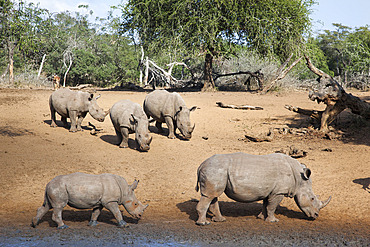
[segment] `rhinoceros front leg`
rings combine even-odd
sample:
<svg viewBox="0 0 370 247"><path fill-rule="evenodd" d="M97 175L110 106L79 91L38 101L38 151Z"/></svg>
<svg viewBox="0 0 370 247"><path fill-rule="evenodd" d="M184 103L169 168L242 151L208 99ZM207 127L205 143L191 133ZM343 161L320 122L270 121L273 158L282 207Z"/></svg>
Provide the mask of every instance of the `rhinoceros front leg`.
<svg viewBox="0 0 370 247"><path fill-rule="evenodd" d="M266 197L263 201L263 204L262 211L257 217L260 219L265 220L267 217L267 213L266 208L268 203L268 199Z"/></svg>
<svg viewBox="0 0 370 247"><path fill-rule="evenodd" d="M63 122L63 125L66 129L68 127L67 118L65 117L61 117L61 121Z"/></svg>
<svg viewBox="0 0 370 247"><path fill-rule="evenodd" d="M124 127L120 127L120 134L122 138L118 138L121 139L121 142L119 146L121 148L128 148L129 131L128 128Z"/></svg>
<svg viewBox="0 0 370 247"><path fill-rule="evenodd" d="M77 131L82 131L82 127L81 126L82 122L86 115L87 114L80 114L82 115L78 116L77 123Z"/></svg>
<svg viewBox="0 0 370 247"><path fill-rule="evenodd" d="M278 222L279 220L275 217L274 213L275 213L277 207L283 199L285 197L282 195L274 195L269 197L268 197L266 206L266 208L264 203L264 205L267 216L265 219L265 221L272 222Z"/></svg>
<svg viewBox="0 0 370 247"><path fill-rule="evenodd" d="M212 221L217 222L221 222L226 221L226 218L223 217L220 211L218 199L217 197L213 199L210 205L209 210L215 215L212 217Z"/></svg>
<svg viewBox="0 0 370 247"><path fill-rule="evenodd" d="M70 110L69 115L71 122L70 130L68 131L72 132L76 132L77 130L77 124L76 120L77 116L77 112L75 111L71 111Z"/></svg>
<svg viewBox="0 0 370 247"><path fill-rule="evenodd" d="M206 218L206 214L210 205L210 204L214 198L212 198L206 197L202 195L196 207L196 208L198 215L198 219L196 223L198 225L209 225L210 223Z"/></svg>
<svg viewBox="0 0 370 247"><path fill-rule="evenodd" d="M118 227L126 227L127 225L127 224L123 219L121 211L119 210L119 206L117 202L110 202L105 205L105 206L114 216L116 219L118 223Z"/></svg>
<svg viewBox="0 0 370 247"><path fill-rule="evenodd" d="M103 207L101 206L98 207L93 209L93 210L92 214L91 219L88 225L90 226L94 226L98 225L98 224L97 220L100 214Z"/></svg>
<svg viewBox="0 0 370 247"><path fill-rule="evenodd" d="M162 122L156 121L155 125L158 131L158 133L163 133Z"/></svg>
<svg viewBox="0 0 370 247"><path fill-rule="evenodd" d="M173 120L171 117L165 117L165 121L168 127L169 133L168 138L171 139L175 139L175 130Z"/></svg>

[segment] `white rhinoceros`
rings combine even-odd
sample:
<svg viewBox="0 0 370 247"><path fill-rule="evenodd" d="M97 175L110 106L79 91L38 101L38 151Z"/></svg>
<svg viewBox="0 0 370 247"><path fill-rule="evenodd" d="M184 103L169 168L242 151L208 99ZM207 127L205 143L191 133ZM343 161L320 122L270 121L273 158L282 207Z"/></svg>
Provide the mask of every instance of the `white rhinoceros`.
<svg viewBox="0 0 370 247"><path fill-rule="evenodd" d="M103 207L107 208L114 216L118 222L118 227L123 227L127 224L123 219L122 214L118 205L123 205L130 215L136 218L140 218L148 205L143 205L136 197L134 191L139 183L136 179L132 185L128 185L125 179L120 176L112 174L104 174L96 175L81 173L78 172L66 175L61 175L54 178L46 185L44 201L43 205L37 209L37 214L32 220L31 227L36 227L43 216L52 208L53 210L52 218L57 224L59 229L69 228L64 223L62 219L62 210L67 205L79 209L86 209L93 208L91 219L88 225L93 226L97 225L97 219Z"/></svg>
<svg viewBox="0 0 370 247"><path fill-rule="evenodd" d="M169 133L168 138L173 139L175 138L175 133L177 127L185 139L190 139L192 135L195 125L191 126L190 119L190 112L196 110L196 106L194 106L190 109L187 108L185 103L181 96L177 93L170 93L165 90L155 90L147 95L145 99L143 104L143 108L148 117L152 117L156 122L156 126L159 132L163 132L162 125L164 122L168 125Z"/></svg>
<svg viewBox="0 0 370 247"><path fill-rule="evenodd" d="M71 121L70 132L82 131L81 124L83 120L87 114L89 112L92 117L98 121L103 122L106 116L110 112L104 112L103 109L98 106L97 101L100 95L96 97L92 94L87 92L77 91L73 91L67 88L62 88L52 93L49 99L49 103L51 114L51 127L56 127L56 118L55 113L57 112L61 116L61 120L66 128L68 126L67 122L67 118L70 118Z"/></svg>
<svg viewBox="0 0 370 247"><path fill-rule="evenodd" d="M150 149L150 145L152 138L149 133L149 128L148 130L149 122L147 116L140 105L129 100L121 100L116 103L111 107L110 112L110 117L116 133L120 143L119 146L122 148L128 148L128 142L129 134L135 133L135 139L141 151L147 151Z"/></svg>
<svg viewBox="0 0 370 247"><path fill-rule="evenodd" d="M196 223L199 225L207 225L211 223L206 219L206 215L208 208L214 214L213 221L226 221L219 209L218 198L223 192L230 198L239 202L251 202L263 200L263 210L257 217L270 222L277 222L278 220L274 214L277 207L284 197L289 197L294 198L299 207L307 217L314 219L318 217L319 211L329 203L331 197L324 202L320 201L316 195L312 192L312 183L310 178L311 172L305 165L301 164L296 160L287 155L283 154L254 155L243 153L233 153L231 154L222 154L214 155L206 160L199 166L197 175L198 175L196 190L200 188L201 196L200 200L196 207L199 217Z"/></svg>

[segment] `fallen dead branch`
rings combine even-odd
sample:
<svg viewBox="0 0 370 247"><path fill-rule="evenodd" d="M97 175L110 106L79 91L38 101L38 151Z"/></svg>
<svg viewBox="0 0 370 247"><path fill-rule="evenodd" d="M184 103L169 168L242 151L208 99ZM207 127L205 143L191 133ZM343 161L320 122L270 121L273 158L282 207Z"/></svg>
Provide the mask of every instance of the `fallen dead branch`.
<svg viewBox="0 0 370 247"><path fill-rule="evenodd" d="M250 135L245 134L245 138L249 141L256 142L271 142L273 139L273 132L270 131L266 134L262 134L257 136L253 136L249 134Z"/></svg>
<svg viewBox="0 0 370 247"><path fill-rule="evenodd" d="M326 109L322 112L311 110L302 109L297 107L285 107L289 110L291 110L301 114L308 115L319 120L320 122L320 130L323 132L329 132L328 126L344 109L348 108L355 114L359 115L365 119L370 120L370 104L353 95L348 93L343 89L341 85L330 76L324 72L316 68L311 62L308 56L305 54L306 63L308 68L314 73L319 76L318 80L319 84L317 89L309 92L309 98L313 101L317 101L318 104L322 102L326 105Z"/></svg>
<svg viewBox="0 0 370 247"><path fill-rule="evenodd" d="M69 89L74 90L79 90L89 87L93 87L93 85L91 84L83 84L73 87L69 87Z"/></svg>
<svg viewBox="0 0 370 247"><path fill-rule="evenodd" d="M90 122L88 122L88 125L93 128L91 129L90 133L91 135L95 135L103 129L97 129L95 125Z"/></svg>
<svg viewBox="0 0 370 247"><path fill-rule="evenodd" d="M307 152L303 150L299 149L294 146L290 146L289 149L281 149L277 151L274 152L277 153L282 153L290 156L294 158L300 158L305 157L307 156Z"/></svg>
<svg viewBox="0 0 370 247"><path fill-rule="evenodd" d="M305 115L317 120L320 120L322 115L323 111L311 110L305 109L298 107L289 105L285 105L285 108L289 110L300 114Z"/></svg>
<svg viewBox="0 0 370 247"><path fill-rule="evenodd" d="M222 108L240 109L245 110L263 110L263 108L258 106L242 105L233 105L225 104L221 102L216 102L217 105Z"/></svg>

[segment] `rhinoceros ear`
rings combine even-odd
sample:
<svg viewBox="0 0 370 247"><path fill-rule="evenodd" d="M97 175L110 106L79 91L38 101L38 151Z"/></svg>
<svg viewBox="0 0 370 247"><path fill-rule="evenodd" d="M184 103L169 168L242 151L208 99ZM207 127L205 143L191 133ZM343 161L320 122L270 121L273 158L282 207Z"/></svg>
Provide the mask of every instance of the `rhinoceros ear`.
<svg viewBox="0 0 370 247"><path fill-rule="evenodd" d="M134 125L135 124L138 122L134 115L132 113L131 115L134 121Z"/></svg>
<svg viewBox="0 0 370 247"><path fill-rule="evenodd" d="M139 181L140 180L136 180L136 178L132 185L130 185L130 188L132 191L136 189Z"/></svg>
<svg viewBox="0 0 370 247"><path fill-rule="evenodd" d="M302 175L303 179L308 180L311 174L311 170L308 168L304 168L303 171Z"/></svg>

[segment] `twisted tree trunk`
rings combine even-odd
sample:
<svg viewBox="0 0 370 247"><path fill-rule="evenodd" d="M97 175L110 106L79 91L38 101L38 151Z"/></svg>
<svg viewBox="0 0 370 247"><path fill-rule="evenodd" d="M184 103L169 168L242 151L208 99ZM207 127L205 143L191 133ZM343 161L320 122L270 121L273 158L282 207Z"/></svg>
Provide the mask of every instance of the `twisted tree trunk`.
<svg viewBox="0 0 370 247"><path fill-rule="evenodd" d="M366 102L355 96L346 92L341 85L330 76L324 72L316 68L311 62L308 56L305 54L306 63L309 69L314 73L319 76L318 80L319 84L318 88L309 92L309 98L313 101L317 101L318 104L322 102L327 105L326 109L322 112L314 114L314 118L319 119L320 123L320 130L324 132L328 132L328 126L344 109L348 108L355 114L361 116L366 119L370 121L370 103ZM306 115L312 116L313 111L302 109L295 107L286 107L287 109Z"/></svg>

